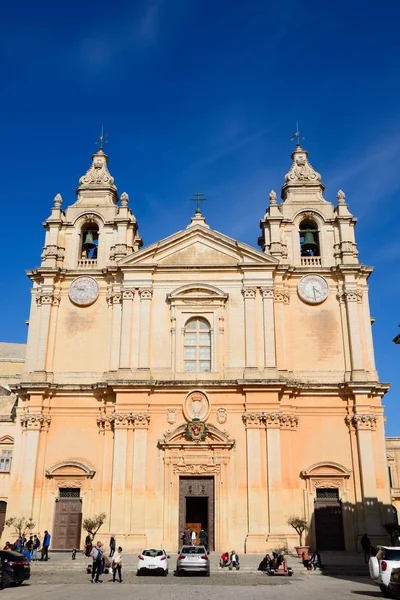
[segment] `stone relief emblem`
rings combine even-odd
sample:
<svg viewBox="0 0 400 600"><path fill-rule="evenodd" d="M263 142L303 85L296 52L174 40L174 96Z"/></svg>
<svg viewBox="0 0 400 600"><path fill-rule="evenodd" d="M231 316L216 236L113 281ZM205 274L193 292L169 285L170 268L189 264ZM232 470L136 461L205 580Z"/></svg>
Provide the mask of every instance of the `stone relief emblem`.
<svg viewBox="0 0 400 600"><path fill-rule="evenodd" d="M95 184L96 185L104 185L113 186L114 182L114 179L111 175L107 167L107 157L102 150L92 156L93 161L92 164L84 176L81 177L79 181L80 185L86 186Z"/></svg>
<svg viewBox="0 0 400 600"><path fill-rule="evenodd" d="M190 393L189 393L185 400L184 405L184 415L187 421L191 421L197 419L201 421L205 421L208 417L210 412L210 403L206 394L200 391L195 391Z"/></svg>
<svg viewBox="0 0 400 600"><path fill-rule="evenodd" d="M175 408L167 408L167 419L168 423L173 424L175 423L177 419L176 410Z"/></svg>
<svg viewBox="0 0 400 600"><path fill-rule="evenodd" d="M221 407L222 408L218 408L216 412L217 422L220 424L224 424L227 420L227 411L226 409Z"/></svg>
<svg viewBox="0 0 400 600"><path fill-rule="evenodd" d="M285 178L287 182L301 182L305 181L316 182L321 182L321 175L315 171L311 165L308 160L307 152L301 149L297 149L292 153L293 163L290 169Z"/></svg>

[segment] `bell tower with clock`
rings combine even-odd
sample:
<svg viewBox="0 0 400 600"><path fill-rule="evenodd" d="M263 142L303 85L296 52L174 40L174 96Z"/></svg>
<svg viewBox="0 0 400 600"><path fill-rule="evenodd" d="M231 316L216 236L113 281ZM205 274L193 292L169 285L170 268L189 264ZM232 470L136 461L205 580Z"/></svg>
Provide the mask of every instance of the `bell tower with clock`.
<svg viewBox="0 0 400 600"><path fill-rule="evenodd" d="M350 213L344 192L338 191L336 206L324 198L325 187L321 180L321 175L313 168L308 159L308 152L298 144L292 154L292 164L286 176L281 195L282 202L278 203L277 194L272 190L269 195L269 205L260 223L262 232L259 243L265 253L274 257L279 263L275 277L275 287L289 290L291 310L285 323L291 322L290 331L282 334L277 340L278 369L291 372L297 376L328 381L365 381L377 380L373 353L367 281L372 269L359 263L354 233L356 218ZM291 351L295 347L299 352Z"/></svg>

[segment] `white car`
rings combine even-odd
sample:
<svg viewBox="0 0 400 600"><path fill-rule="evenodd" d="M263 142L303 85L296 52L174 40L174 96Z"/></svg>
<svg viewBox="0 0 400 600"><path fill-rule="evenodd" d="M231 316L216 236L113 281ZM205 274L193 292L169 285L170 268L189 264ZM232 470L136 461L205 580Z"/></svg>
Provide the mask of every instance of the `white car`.
<svg viewBox="0 0 400 600"><path fill-rule="evenodd" d="M163 549L155 548L148 549L144 549L140 555L138 555L137 572L138 576L145 573L157 573L167 577L168 573L168 559L170 558Z"/></svg>
<svg viewBox="0 0 400 600"><path fill-rule="evenodd" d="M388 588L392 569L396 567L400 567L400 547L384 546L378 546L376 556L369 558L369 570L371 578L379 587L384 596L391 597L390 589Z"/></svg>

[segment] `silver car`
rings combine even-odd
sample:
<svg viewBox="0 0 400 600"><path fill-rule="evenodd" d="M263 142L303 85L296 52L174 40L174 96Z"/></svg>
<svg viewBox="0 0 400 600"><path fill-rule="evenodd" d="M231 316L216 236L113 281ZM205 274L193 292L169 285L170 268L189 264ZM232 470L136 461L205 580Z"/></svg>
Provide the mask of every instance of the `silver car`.
<svg viewBox="0 0 400 600"><path fill-rule="evenodd" d="M183 545L177 558L176 575L178 576L185 572L193 572L204 573L208 578L210 575L210 568L209 553L204 546L197 546Z"/></svg>

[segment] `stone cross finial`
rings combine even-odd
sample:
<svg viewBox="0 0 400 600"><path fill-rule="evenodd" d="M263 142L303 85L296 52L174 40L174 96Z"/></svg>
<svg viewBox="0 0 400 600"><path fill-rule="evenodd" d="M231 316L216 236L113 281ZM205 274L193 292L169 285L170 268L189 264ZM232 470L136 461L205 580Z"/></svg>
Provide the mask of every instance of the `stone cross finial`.
<svg viewBox="0 0 400 600"><path fill-rule="evenodd" d="M340 189L337 193L337 196L338 204L345 204L346 202L346 198L345 193L341 190Z"/></svg>
<svg viewBox="0 0 400 600"><path fill-rule="evenodd" d="M58 208L57 209L61 208L62 202L62 198L61 194L58 193L54 198L54 208Z"/></svg>
<svg viewBox="0 0 400 600"><path fill-rule="evenodd" d="M121 202L121 206L124 207L128 207L129 197L128 193L124 192L123 192L120 197Z"/></svg>
<svg viewBox="0 0 400 600"><path fill-rule="evenodd" d="M271 205L276 205L277 203L277 195L275 191L273 190L271 190L269 194L269 200Z"/></svg>

